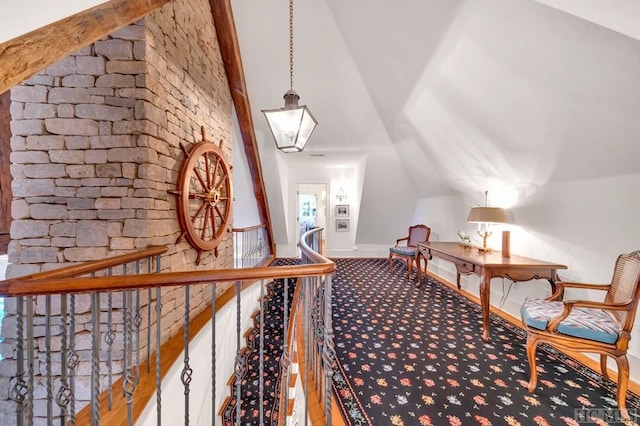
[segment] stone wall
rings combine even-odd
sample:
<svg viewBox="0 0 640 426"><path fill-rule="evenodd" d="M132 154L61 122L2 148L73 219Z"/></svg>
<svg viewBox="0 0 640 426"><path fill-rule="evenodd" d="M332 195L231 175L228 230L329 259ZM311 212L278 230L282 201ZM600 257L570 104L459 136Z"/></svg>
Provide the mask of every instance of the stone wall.
<svg viewBox="0 0 640 426"><path fill-rule="evenodd" d="M231 163L231 98L212 20L209 2L202 0L176 0L134 24L124 28L68 57L12 89L11 156L12 187L14 196L7 277L16 277L79 262L96 260L154 245L169 245L169 253L162 258L163 271L194 270L197 252L184 240L176 244L180 231L176 213L176 197L167 191L176 189L178 172L183 158L180 142L188 148L201 140L201 126L210 141L224 140L223 150ZM180 288L165 288L163 292L163 342L179 330L184 314L184 291ZM210 252L203 253L199 268L233 268L233 240L230 232L219 245L217 258ZM13 357L10 337L16 321L10 317L13 304L9 303L2 333L6 339L1 354L8 359ZM191 289L191 307L194 314L204 309L210 299L209 286ZM5 397L8 378L4 377L0 397ZM86 316L89 306L85 304L78 314Z"/></svg>

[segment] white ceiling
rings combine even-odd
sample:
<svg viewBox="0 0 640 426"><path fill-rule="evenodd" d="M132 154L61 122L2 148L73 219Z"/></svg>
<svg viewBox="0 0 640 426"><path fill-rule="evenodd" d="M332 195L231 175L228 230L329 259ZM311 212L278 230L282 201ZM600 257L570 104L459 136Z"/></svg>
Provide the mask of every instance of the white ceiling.
<svg viewBox="0 0 640 426"><path fill-rule="evenodd" d="M0 0L0 43L4 42L31 31L105 2L105 0L69 0L61 1L39 0Z"/></svg>
<svg viewBox="0 0 640 426"><path fill-rule="evenodd" d="M409 190L419 198L455 193L478 193L494 187L532 187L551 182L630 173L640 171L640 55L640 17L638 0L615 1L615 7L598 0L405 0L396 3L385 0L298 0L295 4L295 41L294 88L319 122L306 150L333 154L322 159L324 166L330 158L339 161L342 152L384 152L390 174L406 174L411 183ZM282 96L289 87L288 50L288 2L252 2L233 0L232 4L260 150L273 150L273 143L260 110L283 106Z"/></svg>

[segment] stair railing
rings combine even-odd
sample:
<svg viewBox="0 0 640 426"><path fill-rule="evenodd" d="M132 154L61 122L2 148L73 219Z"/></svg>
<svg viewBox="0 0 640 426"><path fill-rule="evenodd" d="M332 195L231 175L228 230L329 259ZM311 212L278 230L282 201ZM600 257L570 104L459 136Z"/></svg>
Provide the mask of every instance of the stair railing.
<svg viewBox="0 0 640 426"><path fill-rule="evenodd" d="M239 268L245 268L259 266L263 264L271 258L270 248L268 243L267 224L261 224L243 228L233 228L232 230L234 237L234 267Z"/></svg>
<svg viewBox="0 0 640 426"><path fill-rule="evenodd" d="M189 424L192 408L190 390L195 377L210 376L212 413L216 413L216 351L216 338L212 339L210 372L194 372L189 349L191 340L208 317L216 330L216 314L227 301L235 298L239 315L243 290L253 283L271 279L297 277L307 288L310 278L316 277L306 294L305 311L312 312L304 333L307 340L322 336L313 343L305 342L306 352L317 361L306 363L324 374L324 402L330 401L330 367L333 347L330 317L330 277L336 265L315 252L304 242L302 249L306 259L314 264L253 268L206 270L183 272L162 272L161 260L168 247L153 247L137 252L90 263L75 265L0 282L0 297L4 297L7 314L3 322L2 371L11 365L15 372L11 378L0 379L9 389L9 397L14 403L13 415L0 413L0 424L30 425L41 422L67 424L133 424L141 413L139 407L155 390L156 424L162 423L162 383L170 363L165 357L165 345L183 347L183 366L180 376L185 401L180 407L175 400L169 401L172 411L183 411L184 424ZM175 316L185 318L175 334L175 325L165 320L176 300L184 297L184 312L176 311ZM229 289L218 298L218 285ZM303 236L305 240L322 230L313 230ZM325 405L325 416L330 419L330 406ZM305 406L305 424L309 412ZM211 418L208 424L220 421Z"/></svg>

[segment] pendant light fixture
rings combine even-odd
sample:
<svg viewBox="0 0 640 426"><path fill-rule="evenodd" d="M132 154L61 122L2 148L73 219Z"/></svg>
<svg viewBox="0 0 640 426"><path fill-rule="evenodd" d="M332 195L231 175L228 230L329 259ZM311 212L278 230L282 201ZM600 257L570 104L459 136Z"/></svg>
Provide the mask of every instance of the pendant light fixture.
<svg viewBox="0 0 640 426"><path fill-rule="evenodd" d="M283 108L268 110L263 110L278 149L286 153L293 152L299 152L303 150L310 136L317 125L317 122L306 105L301 106L297 105L300 98L297 93L293 90L293 0L289 0L289 53L290 89L285 93L284 98L285 103Z"/></svg>

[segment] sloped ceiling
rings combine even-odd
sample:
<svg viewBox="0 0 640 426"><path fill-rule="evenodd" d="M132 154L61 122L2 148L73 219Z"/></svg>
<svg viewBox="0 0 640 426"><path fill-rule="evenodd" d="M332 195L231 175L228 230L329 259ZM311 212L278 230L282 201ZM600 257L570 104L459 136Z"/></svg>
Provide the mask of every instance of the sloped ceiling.
<svg viewBox="0 0 640 426"><path fill-rule="evenodd" d="M633 173L640 170L640 67L639 14L630 15L639 5L633 1L616 2L616 12L604 13L600 2L577 0L406 0L398 3L381 0L299 0L295 2L295 89L320 123L308 144L308 151L333 152L374 150L391 146L388 168L375 171L401 179L405 173L411 185L396 188L418 199L456 193L475 194L494 187L515 186L539 186L554 182ZM274 149L260 109L282 106L281 96L288 88L288 3L232 1L258 139L263 150Z"/></svg>

